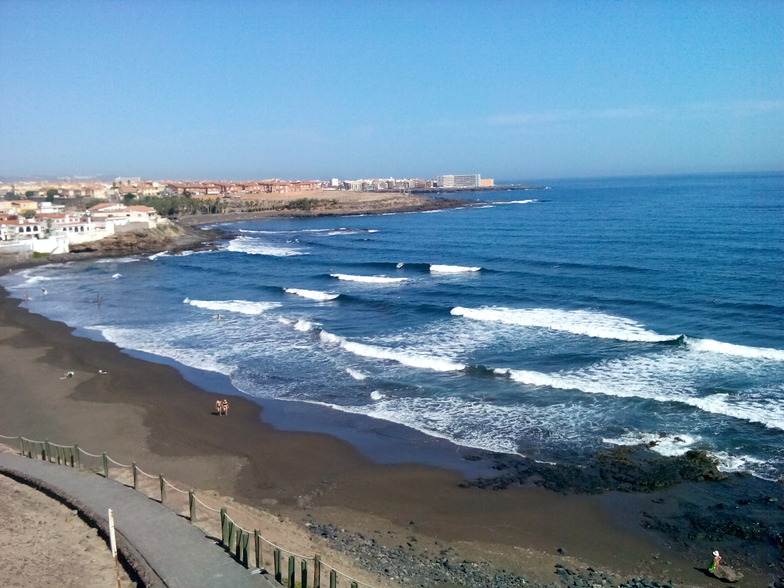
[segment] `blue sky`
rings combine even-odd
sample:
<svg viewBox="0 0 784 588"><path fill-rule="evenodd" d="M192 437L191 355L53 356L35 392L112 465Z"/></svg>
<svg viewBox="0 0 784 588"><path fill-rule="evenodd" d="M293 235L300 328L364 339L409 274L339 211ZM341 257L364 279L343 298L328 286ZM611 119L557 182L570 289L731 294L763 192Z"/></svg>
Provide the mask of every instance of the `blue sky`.
<svg viewBox="0 0 784 588"><path fill-rule="evenodd" d="M502 179L784 170L784 2L780 1L447 1L211 1L74 1L0 0L0 175L138 175L148 179L313 179L375 177L431 177L451 173L476 173Z"/></svg>

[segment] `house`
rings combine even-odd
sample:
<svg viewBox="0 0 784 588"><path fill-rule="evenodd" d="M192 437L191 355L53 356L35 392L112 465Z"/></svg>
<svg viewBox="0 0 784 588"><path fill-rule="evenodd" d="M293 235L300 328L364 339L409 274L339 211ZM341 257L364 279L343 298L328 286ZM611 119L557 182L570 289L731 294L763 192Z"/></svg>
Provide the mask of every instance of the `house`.
<svg viewBox="0 0 784 588"><path fill-rule="evenodd" d="M158 219L157 211L151 207L140 205L133 205L129 206L121 203L102 203L89 208L86 213L93 219L104 221L112 221L116 224L122 224L143 222L147 224L152 223L157 223Z"/></svg>

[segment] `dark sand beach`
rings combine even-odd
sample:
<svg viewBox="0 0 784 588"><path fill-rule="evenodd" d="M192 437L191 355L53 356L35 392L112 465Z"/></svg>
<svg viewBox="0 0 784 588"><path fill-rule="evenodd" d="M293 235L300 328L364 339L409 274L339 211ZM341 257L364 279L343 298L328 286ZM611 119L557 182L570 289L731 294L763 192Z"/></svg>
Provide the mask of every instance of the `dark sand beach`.
<svg viewBox="0 0 784 588"><path fill-rule="evenodd" d="M337 546L366 554L366 549L401 553L400 566L413 568L392 570L375 576L378 585L456 585L424 583L412 561L433 562L444 567L475 564L490 575L501 569L540 585L560 585L556 564L578 571L592 567L621 581L642 577L679 586L713 586L718 583L701 571L710 556L710 536L684 541L674 529L667 533L643 527L643 521L661 516L690 496L697 497L710 482L689 483L652 493L563 494L528 484L514 484L499 490L462 484L467 476L455 469L410 463L382 464L342 439L326 434L281 430L265 417L264 406L240 396L230 396L230 414L224 418L213 414L217 392L209 386L195 385L173 367L129 355L114 345L76 336L68 326L28 312L3 291L0 297L0 401L0 433L73 444L95 453L104 451L121 463L137 462L141 468L205 491L213 491L247 505L262 508L306 529L331 537ZM769 586L781 572L781 551L772 545L756 560L746 555L739 562L728 552L726 562L743 570L747 586ZM478 468L493 466L493 456L472 454ZM781 485L770 484L774 500L781 498ZM219 219L192 219L190 224L205 224Z"/></svg>

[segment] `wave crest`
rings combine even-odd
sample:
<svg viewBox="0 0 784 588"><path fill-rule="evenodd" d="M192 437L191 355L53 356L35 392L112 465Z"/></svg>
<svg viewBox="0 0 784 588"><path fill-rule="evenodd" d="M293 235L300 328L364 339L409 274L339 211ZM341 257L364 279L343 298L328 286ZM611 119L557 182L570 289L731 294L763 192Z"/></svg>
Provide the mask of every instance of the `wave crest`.
<svg viewBox="0 0 784 588"><path fill-rule="evenodd" d="M319 301L326 301L338 298L339 294L311 290L292 288L283 288L286 293L294 294L306 298Z"/></svg>
<svg viewBox="0 0 784 588"><path fill-rule="evenodd" d="M200 308L211 310L220 310L250 315L258 315L268 310L281 306L280 303L272 302L258 302L238 300L212 301L194 300L187 298L182 302Z"/></svg>
<svg viewBox="0 0 784 588"><path fill-rule="evenodd" d="M483 268L479 267L472 267L452 265L432 264L431 263L430 268L431 273L455 273L474 272L479 271Z"/></svg>
<svg viewBox="0 0 784 588"><path fill-rule="evenodd" d="M404 282L409 280L409 278L380 276L365 276L334 273L329 275L340 280L379 284L396 283Z"/></svg>
<svg viewBox="0 0 784 588"><path fill-rule="evenodd" d="M580 310L570 311L540 308L530 309L515 309L500 307L492 307L472 308L456 307L451 310L452 315L483 321L494 321L519 326L544 328L592 337L639 342L663 342L676 340L682 335L663 335L647 330L641 325L633 320L597 312Z"/></svg>

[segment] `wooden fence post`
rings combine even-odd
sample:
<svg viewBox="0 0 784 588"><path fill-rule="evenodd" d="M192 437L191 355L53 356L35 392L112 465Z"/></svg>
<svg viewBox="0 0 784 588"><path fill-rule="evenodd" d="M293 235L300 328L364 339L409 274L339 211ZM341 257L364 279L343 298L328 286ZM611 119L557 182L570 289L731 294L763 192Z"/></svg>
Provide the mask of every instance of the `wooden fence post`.
<svg viewBox="0 0 784 588"><path fill-rule="evenodd" d="M44 441L44 449L42 452L42 460L50 461L50 444L47 438Z"/></svg>
<svg viewBox="0 0 784 588"><path fill-rule="evenodd" d="M161 504L164 504L166 496L166 493L165 480L162 474L159 474L160 493L161 497L160 500Z"/></svg>
<svg viewBox="0 0 784 588"><path fill-rule="evenodd" d="M280 549L276 548L273 552L274 574L275 579L278 583L282 583L281 564L281 553Z"/></svg>
<svg viewBox="0 0 784 588"><path fill-rule="evenodd" d="M255 564L256 568L262 568L263 566L261 547L261 539L259 530L254 530L254 535L255 557Z"/></svg>
<svg viewBox="0 0 784 588"><path fill-rule="evenodd" d="M227 510L225 506L220 509L221 527L221 545L225 547L227 543L227 527L228 519Z"/></svg>
<svg viewBox="0 0 784 588"><path fill-rule="evenodd" d="M109 465L108 456L106 452L102 452L102 457L104 473L105 478L109 479Z"/></svg>
<svg viewBox="0 0 784 588"><path fill-rule="evenodd" d="M138 469L136 463L137 462L132 462L133 485L133 490L138 490Z"/></svg>
<svg viewBox="0 0 784 588"><path fill-rule="evenodd" d="M81 452L77 443L76 445L75 443L74 447L76 455L77 468L81 470Z"/></svg>
<svg viewBox="0 0 784 588"><path fill-rule="evenodd" d="M330 584L330 588L336 588L337 586L337 574L335 570L330 570L329 579Z"/></svg>
<svg viewBox="0 0 784 588"><path fill-rule="evenodd" d="M301 581L300 579L301 588L308 588L307 583L308 585L308 574L307 561L303 559L301 562Z"/></svg>
<svg viewBox="0 0 784 588"><path fill-rule="evenodd" d="M292 554L288 559L288 586L295 587L295 565L296 561L294 556Z"/></svg>
<svg viewBox="0 0 784 588"><path fill-rule="evenodd" d="M314 557L314 588L321 588L321 557L318 553Z"/></svg>
<svg viewBox="0 0 784 588"><path fill-rule="evenodd" d="M250 554L249 541L250 536L248 532L242 531L240 537L240 548L241 562L245 567L246 569L250 567L249 562L250 558Z"/></svg>
<svg viewBox="0 0 784 588"><path fill-rule="evenodd" d="M227 518L227 523L228 529L227 536L228 534L227 543L227 549L229 553L233 553L236 539L236 533L237 531L235 522L229 518Z"/></svg>
<svg viewBox="0 0 784 588"><path fill-rule="evenodd" d="M196 501L194 491L193 489L190 489L188 495L189 493L189 516L191 523L195 524L196 518Z"/></svg>
<svg viewBox="0 0 784 588"><path fill-rule="evenodd" d="M24 456L24 451L23 438L20 434L18 437L18 438L20 450L20 454Z"/></svg>

